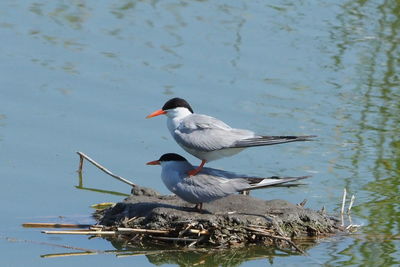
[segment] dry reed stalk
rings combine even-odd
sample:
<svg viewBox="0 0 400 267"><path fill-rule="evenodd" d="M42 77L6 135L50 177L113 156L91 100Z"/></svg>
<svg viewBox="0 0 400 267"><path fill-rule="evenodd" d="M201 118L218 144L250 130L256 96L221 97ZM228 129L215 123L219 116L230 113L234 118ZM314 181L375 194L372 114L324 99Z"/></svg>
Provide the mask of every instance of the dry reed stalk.
<svg viewBox="0 0 400 267"><path fill-rule="evenodd" d="M80 157L80 162L78 170L78 173L82 173L83 165L83 160L85 159L104 172L109 175L116 179L129 185L133 187L136 187L137 185L130 181L120 176L114 174L110 171L95 161L85 154L81 152L78 151L77 153Z"/></svg>
<svg viewBox="0 0 400 267"><path fill-rule="evenodd" d="M87 228L87 229L92 226L91 225L85 224L75 224L57 223L25 223L21 225L26 228Z"/></svg>

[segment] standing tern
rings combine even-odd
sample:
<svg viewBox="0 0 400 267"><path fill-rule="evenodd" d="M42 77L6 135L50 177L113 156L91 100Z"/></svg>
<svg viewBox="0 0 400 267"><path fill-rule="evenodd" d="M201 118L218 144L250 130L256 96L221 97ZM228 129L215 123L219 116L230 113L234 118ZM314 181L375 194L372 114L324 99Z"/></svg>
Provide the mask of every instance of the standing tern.
<svg viewBox="0 0 400 267"><path fill-rule="evenodd" d="M187 173L195 167L183 157L174 153L168 153L163 155L157 160L148 162L147 165L161 165L162 169L161 174L161 178L168 189L182 199L190 203L196 204L195 208L201 210L203 202L210 202L217 199L239 192L262 188L300 180L311 176L277 178L275 177L265 178L242 175L231 172L205 167L192 180Z"/></svg>
<svg viewBox="0 0 400 267"><path fill-rule="evenodd" d="M171 134L175 140L185 151L202 160L201 164L197 168L188 171L189 175L196 175L203 167L205 163L211 161L234 155L249 147L272 145L300 141L311 141L314 136L268 136L258 135L253 132L248 130L232 128L223 122L213 117L200 114L195 114L188 102L180 98L172 98L166 102L162 108L152 113L145 118L149 118L162 115L167 115L167 126Z"/></svg>

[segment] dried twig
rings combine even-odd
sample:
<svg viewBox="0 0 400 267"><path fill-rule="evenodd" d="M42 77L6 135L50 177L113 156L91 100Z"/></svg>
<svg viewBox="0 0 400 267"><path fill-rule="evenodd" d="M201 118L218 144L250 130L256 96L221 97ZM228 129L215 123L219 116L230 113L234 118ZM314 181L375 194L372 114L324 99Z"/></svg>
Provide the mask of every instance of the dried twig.
<svg viewBox="0 0 400 267"><path fill-rule="evenodd" d="M347 192L346 188L344 188L343 194L342 205L341 210L341 214L344 214L345 205Z"/></svg>
<svg viewBox="0 0 400 267"><path fill-rule="evenodd" d="M170 230L158 230L146 229L128 228L117 228L117 233L131 233L148 234L168 234L172 231Z"/></svg>
<svg viewBox="0 0 400 267"><path fill-rule="evenodd" d="M204 229L201 230L197 229L189 229L188 231L191 233L201 235L208 235L210 234L208 230Z"/></svg>
<svg viewBox="0 0 400 267"><path fill-rule="evenodd" d="M198 239L188 238L171 237L167 237L153 236L149 236L150 238L158 240L173 241L189 242L193 242L198 241Z"/></svg>
<svg viewBox="0 0 400 267"><path fill-rule="evenodd" d="M76 231L71 230L69 231L42 231L42 233L49 234L60 234L79 235L116 235L117 233L117 231L102 231L96 230L98 231L88 230L74 230Z"/></svg>
<svg viewBox="0 0 400 267"><path fill-rule="evenodd" d="M203 241L208 238L206 235L203 235L199 237L199 239L198 237L196 241L194 241L187 246L190 248L199 243Z"/></svg>
<svg viewBox="0 0 400 267"><path fill-rule="evenodd" d="M106 226L102 225L91 225L89 229L92 230L96 231L100 231L106 228Z"/></svg>
<svg viewBox="0 0 400 267"><path fill-rule="evenodd" d="M107 235L128 234L132 233L139 234L162 234L166 235L172 233L170 232L174 232L174 230L156 230L150 229L128 228L119 228L118 227L116 231L110 230L102 230L102 228L94 228L89 229L75 230L53 231L42 231L42 233L49 234L59 234L82 235ZM202 230L198 229L189 229L186 231L193 234L204 235L209 235L209 231L205 229Z"/></svg>
<svg viewBox="0 0 400 267"><path fill-rule="evenodd" d="M362 226L358 224L350 224L344 229L349 231L351 232L356 230L360 227Z"/></svg>
<svg viewBox="0 0 400 267"><path fill-rule="evenodd" d="M297 204L297 206L302 207L304 207L308 200L306 199L303 200L303 201Z"/></svg>
<svg viewBox="0 0 400 267"><path fill-rule="evenodd" d="M77 172L80 174L82 174L84 159L86 155L81 152L78 151L77 153L80 157L79 166Z"/></svg>
<svg viewBox="0 0 400 267"><path fill-rule="evenodd" d="M127 184L133 187L137 186L137 185L126 179L120 176L114 174L110 171L92 159L88 156L83 153L78 151L77 153L80 157L80 162L78 172L81 173L82 173L83 163L83 159L85 159L87 160L95 166L107 174L118 180Z"/></svg>
<svg viewBox="0 0 400 267"><path fill-rule="evenodd" d="M182 231L181 230L178 236L179 237L181 237L186 233L194 226L195 226L195 222L193 222L189 223Z"/></svg>
<svg viewBox="0 0 400 267"><path fill-rule="evenodd" d="M347 210L347 214L350 214L351 213L351 209L354 203L355 197L356 196L352 195L349 206Z"/></svg>
<svg viewBox="0 0 400 267"><path fill-rule="evenodd" d="M56 223L25 223L21 225L26 228L83 228L87 229L92 226L88 224L74 224Z"/></svg>
<svg viewBox="0 0 400 267"><path fill-rule="evenodd" d="M70 253L60 253L48 254L40 255L41 258L57 258L62 257L77 256L92 255L96 255L99 253L93 252L74 252Z"/></svg>
<svg viewBox="0 0 400 267"><path fill-rule="evenodd" d="M211 233L208 230L201 227L203 229L194 229L190 228L195 226L195 223L193 222L191 223L190 223L181 231L179 233L178 237L182 237L184 234L189 233L200 235L208 235Z"/></svg>
<svg viewBox="0 0 400 267"><path fill-rule="evenodd" d="M137 216L135 216L131 218L126 221L126 223L128 223L132 222L138 218L140 217Z"/></svg>
<svg viewBox="0 0 400 267"><path fill-rule="evenodd" d="M323 205L320 211L322 213L326 213L326 209L324 205Z"/></svg>

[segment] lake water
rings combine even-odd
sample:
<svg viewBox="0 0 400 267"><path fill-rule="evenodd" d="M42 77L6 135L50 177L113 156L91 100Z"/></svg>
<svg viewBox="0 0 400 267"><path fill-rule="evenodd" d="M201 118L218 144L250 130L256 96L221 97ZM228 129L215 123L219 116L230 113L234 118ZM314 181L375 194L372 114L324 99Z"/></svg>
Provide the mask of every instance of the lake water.
<svg viewBox="0 0 400 267"><path fill-rule="evenodd" d="M1 1L0 6L0 132L1 216L0 245L2 266L70 266L74 265L151 266L162 264L166 266L205 264L211 266L218 264L248 266L270 265L283 266L328 265L333 266L388 266L400 264L400 77L400 0L332 1L156 1L85 1L81 0L45 1ZM41 258L42 255L77 251L51 244L103 250L117 249L104 239L89 239L83 236L48 236L35 229L21 228L23 222L53 222L91 223L91 204L120 201L122 196L77 189L78 151L83 151L116 173L144 186L152 187L163 193L169 193L160 181L160 169L144 165L167 152L179 152L195 164L200 162L176 145L168 133L164 117L143 119L151 112L162 107L165 101L176 96L187 99L196 112L218 117L234 127L251 129L264 135L317 134L319 141L249 149L233 157L213 162L207 166L256 175L314 175L302 187L259 190L252 195L264 199L283 198L296 204L308 198L307 207L319 209L323 206L333 214L340 210L343 189L356 196L352 217L353 223L364 225L356 234L324 239L313 245L304 256L263 248L206 254L172 252L147 256L124 257L108 254L69 257ZM84 187L128 193L129 187L86 164L84 176Z"/></svg>

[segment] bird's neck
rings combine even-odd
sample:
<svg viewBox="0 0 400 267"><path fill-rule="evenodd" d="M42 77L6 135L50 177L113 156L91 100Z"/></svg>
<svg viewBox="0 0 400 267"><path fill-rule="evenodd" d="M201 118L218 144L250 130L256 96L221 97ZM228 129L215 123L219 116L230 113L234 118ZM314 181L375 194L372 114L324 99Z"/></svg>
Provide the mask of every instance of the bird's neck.
<svg viewBox="0 0 400 267"><path fill-rule="evenodd" d="M184 108L176 108L176 109L168 111L167 116L167 126L170 132L172 132L179 126L183 119L192 114L188 109Z"/></svg>

